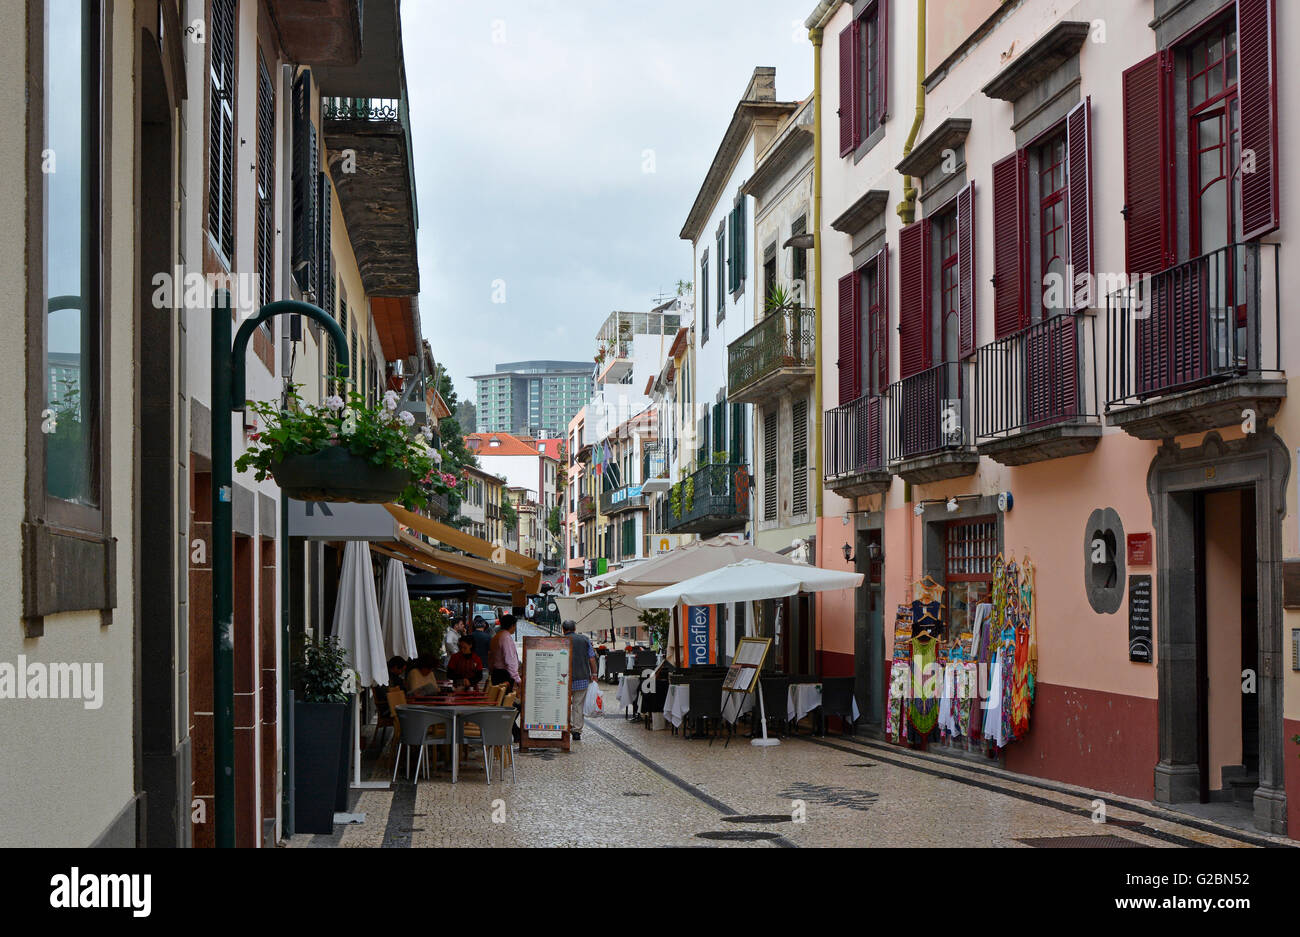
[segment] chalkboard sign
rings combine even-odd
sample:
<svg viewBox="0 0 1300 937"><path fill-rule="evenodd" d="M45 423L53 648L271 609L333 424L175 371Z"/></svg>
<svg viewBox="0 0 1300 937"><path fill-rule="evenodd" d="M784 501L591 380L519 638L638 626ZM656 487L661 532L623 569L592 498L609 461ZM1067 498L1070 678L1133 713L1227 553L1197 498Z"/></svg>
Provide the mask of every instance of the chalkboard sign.
<svg viewBox="0 0 1300 937"><path fill-rule="evenodd" d="M1129 579L1128 611L1129 615L1129 661L1149 663L1152 661L1152 577L1148 575L1131 575Z"/></svg>

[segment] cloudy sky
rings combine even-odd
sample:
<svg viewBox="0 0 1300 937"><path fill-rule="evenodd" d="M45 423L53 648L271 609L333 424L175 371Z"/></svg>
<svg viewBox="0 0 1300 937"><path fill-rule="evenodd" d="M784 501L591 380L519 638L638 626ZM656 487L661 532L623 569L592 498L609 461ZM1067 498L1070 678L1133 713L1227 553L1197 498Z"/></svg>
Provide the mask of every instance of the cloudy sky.
<svg viewBox="0 0 1300 937"><path fill-rule="evenodd" d="M655 297L691 275L691 251L678 235L730 117L755 65L776 66L778 99L800 100L812 91L812 49L801 23L817 4L812 0L404 0L402 13L419 205L422 326L439 362L449 368L461 397L475 397L468 375L491 371L496 363L534 358L585 360L594 355L594 333L611 310L649 310Z"/></svg>

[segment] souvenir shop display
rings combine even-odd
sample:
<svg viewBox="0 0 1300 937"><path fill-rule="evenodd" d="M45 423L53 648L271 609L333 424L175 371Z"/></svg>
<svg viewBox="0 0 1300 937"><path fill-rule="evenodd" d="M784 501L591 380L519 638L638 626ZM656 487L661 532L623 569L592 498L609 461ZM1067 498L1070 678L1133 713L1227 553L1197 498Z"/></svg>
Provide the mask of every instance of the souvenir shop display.
<svg viewBox="0 0 1300 937"><path fill-rule="evenodd" d="M895 742L909 741L923 746L934 732L951 741L965 738L967 744L983 741L998 750L1028 733L1037 677L1037 646L1034 565L1027 555L1022 563L1000 553L994 558L989 599L974 605L973 614L957 623L970 629L947 635L943 612L945 588L928 576L908 586L905 602L897 607L886 723L886 737Z"/></svg>

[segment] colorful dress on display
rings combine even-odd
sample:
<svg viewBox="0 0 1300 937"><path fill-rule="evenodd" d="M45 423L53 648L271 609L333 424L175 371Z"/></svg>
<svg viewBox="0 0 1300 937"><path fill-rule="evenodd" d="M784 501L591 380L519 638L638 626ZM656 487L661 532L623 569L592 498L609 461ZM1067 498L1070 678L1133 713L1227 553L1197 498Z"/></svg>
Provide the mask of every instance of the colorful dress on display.
<svg viewBox="0 0 1300 937"><path fill-rule="evenodd" d="M1028 656L1028 694L1031 701L1035 698L1038 666L1038 655L1035 604L1034 600L1035 584L1035 569L1031 560L1027 556L1024 561L1021 588L1021 605L1028 620L1029 635Z"/></svg>
<svg viewBox="0 0 1300 937"><path fill-rule="evenodd" d="M962 669L958 674L959 681L964 679L964 683L958 683L958 698L954 704L959 735L971 736L972 712L978 713L978 664L972 660L961 664Z"/></svg>
<svg viewBox="0 0 1300 937"><path fill-rule="evenodd" d="M1002 631L999 643L999 669L1001 673L1002 693L1000 712L1000 748L1016 738L1012 726L1012 713L1014 705L1015 656L1015 629L1008 625Z"/></svg>
<svg viewBox="0 0 1300 937"><path fill-rule="evenodd" d="M991 741L999 748L1005 746L1006 738L1004 733L1003 704L1003 694L1004 675L1001 663L1006 651L997 650L990 670L991 675L982 727L983 736Z"/></svg>
<svg viewBox="0 0 1300 937"><path fill-rule="evenodd" d="M906 660L894 660L891 667L890 690L886 708L886 737L896 743L901 742L903 731L903 713L904 699L908 692L907 688L909 667Z"/></svg>
<svg viewBox="0 0 1300 937"><path fill-rule="evenodd" d="M941 609L944 587L935 583L928 579L914 585L914 598L911 606L913 636L918 635L924 631L934 635L940 634L942 630Z"/></svg>
<svg viewBox="0 0 1300 937"><path fill-rule="evenodd" d="M938 694L927 696L927 678L933 672L932 668L935 658L936 645L934 640L925 635L921 635L913 640L913 656L912 661L914 681L919 679L920 687L914 685L908 700L907 712L909 724L922 736L928 735L934 728L938 720L939 708Z"/></svg>

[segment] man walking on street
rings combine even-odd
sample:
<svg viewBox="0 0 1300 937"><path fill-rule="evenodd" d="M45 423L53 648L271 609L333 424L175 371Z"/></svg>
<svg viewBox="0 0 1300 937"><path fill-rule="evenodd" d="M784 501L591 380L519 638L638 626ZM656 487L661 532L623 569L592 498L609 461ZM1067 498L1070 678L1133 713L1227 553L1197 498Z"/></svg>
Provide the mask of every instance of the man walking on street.
<svg viewBox="0 0 1300 937"><path fill-rule="evenodd" d="M562 625L563 632L569 638L571 646L570 728L573 740L580 740L584 722L584 706L588 687L596 672L596 656L594 648L586 634L576 634L576 622L567 619Z"/></svg>

